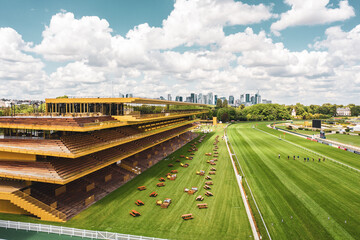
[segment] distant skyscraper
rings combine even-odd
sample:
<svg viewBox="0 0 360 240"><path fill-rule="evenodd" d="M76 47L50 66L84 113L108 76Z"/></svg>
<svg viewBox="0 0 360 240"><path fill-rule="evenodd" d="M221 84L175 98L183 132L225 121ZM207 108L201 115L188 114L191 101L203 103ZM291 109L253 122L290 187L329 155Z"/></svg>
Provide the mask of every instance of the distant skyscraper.
<svg viewBox="0 0 360 240"><path fill-rule="evenodd" d="M203 103L203 94L201 93L199 93L197 99L197 103Z"/></svg>
<svg viewBox="0 0 360 240"><path fill-rule="evenodd" d="M211 92L209 92L207 96L207 104L213 105L214 104L213 99L213 93Z"/></svg>
<svg viewBox="0 0 360 240"><path fill-rule="evenodd" d="M250 100L252 104L255 104L255 97L253 96L251 96Z"/></svg>
<svg viewBox="0 0 360 240"><path fill-rule="evenodd" d="M259 93L259 90L255 95L254 104L258 104L261 103L261 97Z"/></svg>
<svg viewBox="0 0 360 240"><path fill-rule="evenodd" d="M179 101L182 102L183 102L183 97L181 96L179 96Z"/></svg>
<svg viewBox="0 0 360 240"><path fill-rule="evenodd" d="M172 101L172 97L171 94L168 94L168 101Z"/></svg>
<svg viewBox="0 0 360 240"><path fill-rule="evenodd" d="M176 96L175 99L175 101L179 101L179 96Z"/></svg>
<svg viewBox="0 0 360 240"><path fill-rule="evenodd" d="M259 90L256 95L255 95L257 99L256 100L257 104L260 104L261 102L261 95L259 94Z"/></svg>
<svg viewBox="0 0 360 240"><path fill-rule="evenodd" d="M197 103L197 94L193 93L192 92L190 96L191 98L191 102L193 103Z"/></svg>
<svg viewBox="0 0 360 240"><path fill-rule="evenodd" d="M229 103L228 101L229 105L234 105L234 96L230 95L229 98Z"/></svg>
<svg viewBox="0 0 360 240"><path fill-rule="evenodd" d="M240 104L243 104L245 101L244 102L245 98L244 94L241 94L240 97Z"/></svg>
<svg viewBox="0 0 360 240"><path fill-rule="evenodd" d="M160 100L164 100L166 99L162 96L160 96Z"/></svg>
<svg viewBox="0 0 360 240"><path fill-rule="evenodd" d="M124 94L123 94L119 92L119 98L124 98Z"/></svg>
<svg viewBox="0 0 360 240"><path fill-rule="evenodd" d="M127 95L126 93L126 98L132 98L133 96L133 94L132 93L128 93Z"/></svg>
<svg viewBox="0 0 360 240"><path fill-rule="evenodd" d="M209 97L207 95L203 95L203 99L202 103L205 104L209 104L208 101L207 97Z"/></svg>
<svg viewBox="0 0 360 240"><path fill-rule="evenodd" d="M218 104L217 103L218 95L214 95L214 105Z"/></svg>
<svg viewBox="0 0 360 240"><path fill-rule="evenodd" d="M190 97L186 97L186 102L192 102L192 100L191 95Z"/></svg>
<svg viewBox="0 0 360 240"><path fill-rule="evenodd" d="M246 97L245 102L248 102L246 103L250 102L250 94L245 94L245 99Z"/></svg>

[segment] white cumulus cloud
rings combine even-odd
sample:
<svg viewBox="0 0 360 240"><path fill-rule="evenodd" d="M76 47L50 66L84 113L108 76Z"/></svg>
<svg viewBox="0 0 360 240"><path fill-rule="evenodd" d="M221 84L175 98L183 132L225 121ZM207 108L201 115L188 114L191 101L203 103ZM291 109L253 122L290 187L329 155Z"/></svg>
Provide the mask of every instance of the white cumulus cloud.
<svg viewBox="0 0 360 240"><path fill-rule="evenodd" d="M349 5L348 0L340 0L338 8L332 8L328 7L329 0L284 0L285 3L292 7L290 10L286 12L281 14L280 19L271 25L271 30L278 36L280 31L292 26L311 25L324 24L338 21L342 21L354 16L355 14L353 7Z"/></svg>

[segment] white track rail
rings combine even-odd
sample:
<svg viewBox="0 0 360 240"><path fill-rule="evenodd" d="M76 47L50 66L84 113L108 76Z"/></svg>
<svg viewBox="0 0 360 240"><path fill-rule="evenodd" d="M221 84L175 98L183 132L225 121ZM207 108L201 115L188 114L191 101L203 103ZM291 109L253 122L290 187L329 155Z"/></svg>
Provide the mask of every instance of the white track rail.
<svg viewBox="0 0 360 240"><path fill-rule="evenodd" d="M254 239L260 239L257 232L255 225L255 220L252 215L251 212L249 204L245 196L246 196L245 191L241 183L240 182L241 177L238 173L234 162L233 155L236 159L241 171L243 177L245 177L245 175L237 157L234 151L230 141L227 136L226 133L226 129L228 125L225 128L224 134L224 138L232 163L233 167L241 193L243 202L245 207L252 230L253 231ZM265 222L254 197L250 187L246 179L244 178L247 186L254 201L256 207L267 233L268 237L270 240L272 239ZM230 147L230 145L233 151L234 153L231 152Z"/></svg>

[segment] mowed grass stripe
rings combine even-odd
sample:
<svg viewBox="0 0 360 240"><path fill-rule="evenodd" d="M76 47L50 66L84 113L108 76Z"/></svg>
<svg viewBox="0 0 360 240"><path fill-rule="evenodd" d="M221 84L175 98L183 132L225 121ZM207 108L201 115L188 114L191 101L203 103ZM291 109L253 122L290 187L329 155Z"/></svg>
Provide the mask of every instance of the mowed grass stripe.
<svg viewBox="0 0 360 240"><path fill-rule="evenodd" d="M357 185L359 178L354 172L328 161L324 163L303 162L303 157L308 157L312 158L308 151L298 150L292 145L275 139L270 136L261 133L250 128L250 124L246 125L241 124L231 127L236 129L238 134L228 130L229 137L236 138L240 133L245 140L245 142L238 139L232 141L233 146L235 142L241 152L236 154L246 159L246 174L255 194L256 200L260 202L263 195L261 185L265 185L268 189L272 184L277 183L276 188L286 188L294 193L301 202L301 204L312 210L310 217L302 218L302 224L309 222L308 227L312 232L319 231L320 226L326 227L332 238L350 238L359 235L359 220L355 218L359 215L359 189ZM266 182L264 178L270 175L263 174L261 167L279 176L281 184L270 178ZM334 225L338 228L343 231L342 235L338 235L333 231ZM248 160L255 154L259 156L255 158L260 164L260 165ZM247 140L255 151L249 152L247 145L245 147ZM291 160L294 154L300 154L300 160ZM331 216L330 220L324 217L320 217L320 213ZM298 204L289 206L298 212ZM317 216L322 221L322 225L314 221ZM278 161L277 156L278 152L282 154L282 159ZM265 202L266 206L270 204L266 201L261 201L261 206ZM266 221L268 226L267 214L263 212ZM260 176L264 181L252 181L258 179ZM291 156L290 160L286 160L288 155ZM297 225L292 231L299 229ZM315 234L312 239L319 238ZM346 225L344 219L348 219ZM326 235L320 238L328 238ZM303 237L306 237L299 230ZM254 167L259 169L253 170Z"/></svg>
<svg viewBox="0 0 360 240"><path fill-rule="evenodd" d="M261 151L258 147L266 144L271 141L270 136L263 134L258 134L262 137L248 139L251 144L263 158L269 159L271 161L264 161L277 175L287 188L287 189L293 193L312 214L333 237L339 239L344 238L351 239L351 235L339 224L340 220L339 218L334 219L333 216L339 216L339 214L333 215L321 206L325 207L329 210L336 208L338 204L333 204L334 202L341 203L343 199L340 191L339 191L331 196L332 190L325 187L328 185L321 185L321 187L330 195L326 197L320 197L325 195L318 194L311 196L307 193L316 193L316 191L310 191L311 188L316 188L315 183L322 180L317 174L313 174L309 171L301 172L297 170L304 169L309 170L309 166L305 166L308 165L318 166L320 165L312 162L305 162L301 160L293 162L284 159L277 161L274 153ZM287 149L286 147L291 145L281 140L279 143L272 142L271 144L279 148ZM293 170L290 168L300 162L300 166ZM309 184L305 184L306 181L310 180L309 175L314 180ZM321 201L316 202L314 196ZM355 222L348 219L349 222ZM330 215L331 219L327 219ZM301 165L300 161L304 162ZM249 132L254 130L253 128ZM321 164L325 166L325 163ZM327 201L331 198L331 201Z"/></svg>
<svg viewBox="0 0 360 240"><path fill-rule="evenodd" d="M289 141L294 142L299 145L317 152L328 157L330 157L338 161L349 165L355 168L360 169L360 155L346 151L342 150L323 144L315 142L290 134L285 134L285 139ZM266 125L271 123L259 123L257 128L269 133L275 136L280 136L278 135L284 136L282 132L272 129L266 126Z"/></svg>
<svg viewBox="0 0 360 240"><path fill-rule="evenodd" d="M264 163L264 159L260 157L257 153L244 138L245 133L241 134L241 130L237 129L239 133L232 136L232 131L228 132L232 142L235 142L238 147L235 147L236 154L239 155L237 151L246 152L243 156L246 160L244 172L248 172L248 168L251 169L252 174L245 173L262 213L271 235L275 239L318 239L324 237L331 237L323 227L313 219L311 213L298 199L295 195L291 193L272 170ZM313 223L319 226L316 232L310 231ZM242 142L238 137L241 136ZM290 219L292 215L294 219Z"/></svg>

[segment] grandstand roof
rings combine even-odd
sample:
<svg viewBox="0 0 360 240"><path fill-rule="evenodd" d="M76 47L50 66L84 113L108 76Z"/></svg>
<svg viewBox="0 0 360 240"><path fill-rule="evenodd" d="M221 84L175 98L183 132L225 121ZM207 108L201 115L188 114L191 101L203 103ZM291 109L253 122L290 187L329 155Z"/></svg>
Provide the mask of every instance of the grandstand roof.
<svg viewBox="0 0 360 240"><path fill-rule="evenodd" d="M211 105L195 103L184 102L174 101L161 100L157 99L141 98L49 98L44 100L47 103L125 103L144 104L148 104L169 105L180 105L199 106L211 106Z"/></svg>

